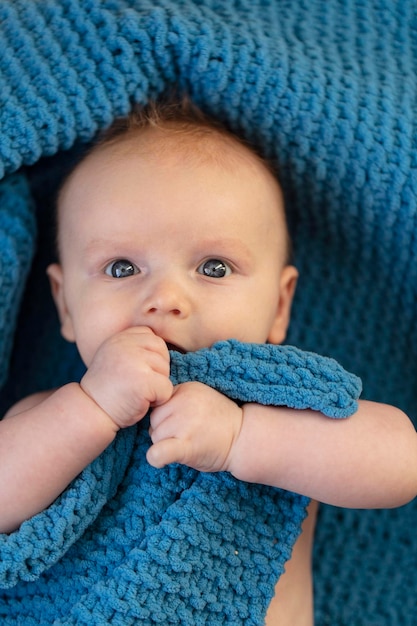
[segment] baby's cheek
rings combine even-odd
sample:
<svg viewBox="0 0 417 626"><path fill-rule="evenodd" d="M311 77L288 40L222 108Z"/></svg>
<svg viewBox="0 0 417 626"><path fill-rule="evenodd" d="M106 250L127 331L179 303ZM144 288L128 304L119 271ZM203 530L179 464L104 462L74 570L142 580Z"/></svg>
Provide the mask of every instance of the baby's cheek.
<svg viewBox="0 0 417 626"><path fill-rule="evenodd" d="M84 307L77 317L75 327L75 341L81 357L85 365L89 367L97 351L106 340L129 327L128 321L123 319L123 312L119 312L116 307L92 306L90 308Z"/></svg>

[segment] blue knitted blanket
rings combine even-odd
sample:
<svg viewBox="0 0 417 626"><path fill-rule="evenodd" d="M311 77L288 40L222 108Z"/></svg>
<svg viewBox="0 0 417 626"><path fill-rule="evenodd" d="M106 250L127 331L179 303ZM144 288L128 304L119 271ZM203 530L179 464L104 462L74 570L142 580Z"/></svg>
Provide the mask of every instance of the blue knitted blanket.
<svg viewBox="0 0 417 626"><path fill-rule="evenodd" d="M185 89L204 110L222 119L253 142L279 165L300 278L288 340L302 349L331 356L362 378L365 397L396 404L417 420L417 10L415 0L311 0L307 3L283 0L0 0L0 410L25 394L79 377L83 368L73 348L62 341L43 270L52 256L51 203L60 178L81 145L137 102L144 103L174 83ZM4 589L0 593L0 616L22 625L54 622L46 607L53 589L63 611L55 623L86 623L96 611L114 611L101 620L121 625L139 596L166 598L152 614L142 614L137 621L163 623L261 623L267 600L299 529L306 501L296 496L275 496L259 487L252 505L251 489L225 475L200 475L176 466L153 474L157 483L145 480L146 430L140 430L137 437L126 431L100 460L43 516L34 518L7 539L10 560L1 558ZM415 502L398 510L360 512L321 507L315 550L316 625L381 626L416 625L417 507ZM107 484L108 491L94 499L90 510L88 488ZM66 601L58 589L66 576L73 591ZM63 518L56 507L67 507L72 496L71 513ZM292 401L293 388L289 383L284 402ZM281 548L271 548L271 536L279 538ZM260 509L269 521L255 524ZM200 504L205 514L197 517L182 512L199 511ZM210 495L215 483L217 509ZM102 564L104 553L115 566ZM254 528L243 532L243 520ZM125 527L125 513L134 511Z"/></svg>
<svg viewBox="0 0 417 626"><path fill-rule="evenodd" d="M22 525L18 531L8 536L0 536L0 576L2 624L89 624L177 624L183 626L198 624L261 624L279 577L299 532L307 501L305 497L271 488L239 482L226 474L204 474L176 465L158 471L146 463L145 454L150 442L147 429L121 431L114 443L80 475L51 507ZM212 348L185 355L171 352L171 374L174 384L199 379L238 400L316 409L332 417L346 417L356 410L361 387L359 379L343 370L335 361L290 347L251 345L231 341L217 343Z"/></svg>

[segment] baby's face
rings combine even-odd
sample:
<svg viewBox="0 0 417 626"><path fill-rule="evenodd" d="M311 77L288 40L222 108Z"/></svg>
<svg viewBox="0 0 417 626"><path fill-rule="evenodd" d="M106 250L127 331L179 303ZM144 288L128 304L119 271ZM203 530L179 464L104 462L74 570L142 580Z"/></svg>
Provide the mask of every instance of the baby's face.
<svg viewBox="0 0 417 626"><path fill-rule="evenodd" d="M256 161L246 156L230 166L208 159L204 161L182 158L180 153L148 156L131 150L117 150L108 146L88 157L78 168L64 188L60 204L60 231L61 265L51 272L64 337L75 342L87 367L103 341L118 332L133 326L147 326L170 345L187 352L206 347L220 340L233 338L246 342L280 342L284 339L296 276L295 268L285 266L286 244L281 193L272 176Z"/></svg>

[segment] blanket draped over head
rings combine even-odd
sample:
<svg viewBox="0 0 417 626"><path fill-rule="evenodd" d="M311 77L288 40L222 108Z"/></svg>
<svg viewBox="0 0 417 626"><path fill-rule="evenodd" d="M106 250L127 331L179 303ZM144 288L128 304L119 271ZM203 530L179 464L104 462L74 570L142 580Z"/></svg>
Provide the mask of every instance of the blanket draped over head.
<svg viewBox="0 0 417 626"><path fill-rule="evenodd" d="M362 378L365 397L395 404L417 419L417 8L414 0L337 0L301 2L273 0L0 0L0 361L1 411L25 394L76 379L84 371L74 347L62 341L44 273L53 253L51 207L58 182L80 149L115 118L175 86L188 93L198 105L258 146L279 168L300 277L288 342L299 347L249 346L230 341L190 355L172 354L172 381L202 380L237 400L317 409L330 417L348 417L355 409L361 383L335 362L312 353L329 355ZM149 441L145 424L122 432L47 510L24 523L16 533L0 536L0 620L2 624L212 624L262 624L274 588L298 536L308 500L303 496L237 481L227 474L201 474L177 464L157 471L144 460ZM315 620L317 625L380 626L416 625L417 507L415 502L394 511L346 511L322 505L315 544Z"/></svg>

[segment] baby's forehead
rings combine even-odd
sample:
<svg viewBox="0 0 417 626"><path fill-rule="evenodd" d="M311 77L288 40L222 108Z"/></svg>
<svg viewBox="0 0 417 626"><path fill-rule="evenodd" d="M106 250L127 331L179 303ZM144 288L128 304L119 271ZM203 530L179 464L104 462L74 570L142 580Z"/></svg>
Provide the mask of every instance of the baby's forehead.
<svg viewBox="0 0 417 626"><path fill-rule="evenodd" d="M94 145L73 169L61 186L57 199L59 213L63 199L68 200L81 178L84 182L90 177L94 185L94 177L102 173L110 176L113 165L126 163L126 159L135 158L156 166L197 167L214 166L219 168L222 172L238 178L242 176L252 178L255 184L261 178L280 192L280 186L276 176L267 162L242 141L229 133L215 128L192 125L183 125L171 122L163 126L131 129L108 140L101 141Z"/></svg>
<svg viewBox="0 0 417 626"><path fill-rule="evenodd" d="M263 159L243 143L226 133L208 128L191 126L186 128L172 123L163 127L131 130L110 140L98 143L78 165L62 187L58 199L58 230L61 230L63 214L72 221L70 214L80 195L79 184L84 189L94 189L100 187L100 180L108 180L126 168L131 172L130 164L133 157L139 168L142 161L151 177L154 163L156 168L175 167L190 169L190 176L195 167L204 170L205 166L218 168L222 176L230 174L233 185L241 186L242 182L256 187L257 198L261 201L265 197L265 203L280 215L282 230L286 230L282 193L277 179ZM150 162L151 168L147 167Z"/></svg>
<svg viewBox="0 0 417 626"><path fill-rule="evenodd" d="M149 189L156 189L152 185L157 184L156 197L163 185L165 166L170 167L168 189L179 166L178 177L183 182L194 175L200 182L199 194L206 181L221 180L220 187L212 192L218 193L224 183L226 192L242 198L242 189L248 190L242 205L246 205L246 198L253 198L253 210L245 214L247 223L253 219L267 222L275 225L284 238L288 239L282 196L278 182L259 157L237 141L218 133L179 133L174 128L165 133L159 129L148 129L133 133L96 146L76 168L61 190L58 206L58 247L61 253L71 238L80 235L81 214L85 216L86 207L93 207L93 213L97 215L95 207L100 206L102 212L107 210L107 199L114 196L114 189L125 189L125 183L133 191L130 197L135 198L135 188L140 189L140 199L144 198ZM206 164L215 165L214 176L212 167L209 173L203 172ZM204 192L206 196L210 196L212 186L210 182ZM270 211L277 216L270 222ZM154 179L159 182L149 184L145 181ZM143 173L137 173L143 164ZM181 183L179 187L175 186L175 192L181 189ZM63 234L67 232L72 233L71 237ZM189 185L184 189L187 195ZM231 175L230 182L228 176L229 171ZM152 167L155 162L156 170Z"/></svg>
<svg viewBox="0 0 417 626"><path fill-rule="evenodd" d="M209 127L170 122L163 126L134 129L109 141L97 145L91 154L98 154L104 151L108 158L118 158L128 155L135 155L140 156L146 160L157 161L174 162L178 164L191 165L217 164L224 169L233 171L246 168L268 172L275 178L266 162L239 138L221 130Z"/></svg>

